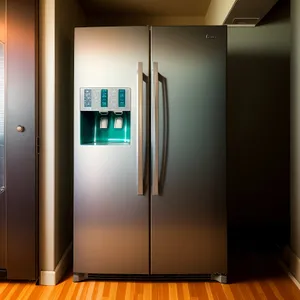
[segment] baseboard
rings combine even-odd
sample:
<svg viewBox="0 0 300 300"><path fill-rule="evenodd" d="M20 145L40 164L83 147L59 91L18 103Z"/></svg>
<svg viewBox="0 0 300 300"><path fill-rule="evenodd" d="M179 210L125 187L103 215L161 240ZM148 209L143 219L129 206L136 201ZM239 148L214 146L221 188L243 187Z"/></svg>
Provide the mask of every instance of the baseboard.
<svg viewBox="0 0 300 300"><path fill-rule="evenodd" d="M282 268L299 289L300 289L300 260L296 254L291 250L289 246L285 246L281 252L281 256L279 260L279 263Z"/></svg>
<svg viewBox="0 0 300 300"><path fill-rule="evenodd" d="M298 282L300 283L300 260L298 256L290 249L289 250L289 268L291 272Z"/></svg>
<svg viewBox="0 0 300 300"><path fill-rule="evenodd" d="M72 243L71 243L66 250L63 255L61 259L56 267L54 271L41 271L40 274L40 285L53 286L54 286L59 283L62 278L65 274L70 266L72 262Z"/></svg>

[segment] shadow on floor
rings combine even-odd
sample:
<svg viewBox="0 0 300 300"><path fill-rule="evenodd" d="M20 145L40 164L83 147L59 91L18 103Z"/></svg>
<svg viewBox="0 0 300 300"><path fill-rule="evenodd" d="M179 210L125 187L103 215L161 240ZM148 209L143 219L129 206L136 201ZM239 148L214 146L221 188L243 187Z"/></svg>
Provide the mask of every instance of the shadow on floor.
<svg viewBox="0 0 300 300"><path fill-rule="evenodd" d="M228 277L229 283L237 283L253 281L274 278L282 277L286 276L286 275L280 266L278 261L279 255L279 250L274 246L265 245L261 242L257 241L250 241L244 242L238 241L240 242L233 242L229 245L228 268Z"/></svg>

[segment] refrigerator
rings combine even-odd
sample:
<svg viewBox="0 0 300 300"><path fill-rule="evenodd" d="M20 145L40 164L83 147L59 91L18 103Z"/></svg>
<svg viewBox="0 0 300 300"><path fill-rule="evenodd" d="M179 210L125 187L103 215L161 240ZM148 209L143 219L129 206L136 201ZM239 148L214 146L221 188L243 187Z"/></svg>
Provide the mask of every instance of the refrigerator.
<svg viewBox="0 0 300 300"><path fill-rule="evenodd" d="M226 80L227 30L225 26L209 26L155 27L142 26L138 27L97 27L75 28L74 63L74 241L74 257L73 278L75 282L87 279L150 279L214 280L227 283L227 224L226 201Z"/></svg>

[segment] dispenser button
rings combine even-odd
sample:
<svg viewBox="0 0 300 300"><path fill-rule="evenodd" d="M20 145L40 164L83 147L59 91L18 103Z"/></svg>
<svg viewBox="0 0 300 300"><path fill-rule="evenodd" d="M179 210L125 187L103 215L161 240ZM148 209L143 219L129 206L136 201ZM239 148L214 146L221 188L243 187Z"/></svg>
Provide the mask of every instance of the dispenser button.
<svg viewBox="0 0 300 300"><path fill-rule="evenodd" d="M101 107L108 107L108 90L106 89L102 89L101 92Z"/></svg>
<svg viewBox="0 0 300 300"><path fill-rule="evenodd" d="M92 90L90 89L85 89L84 92L84 107L91 107L92 105Z"/></svg>
<svg viewBox="0 0 300 300"><path fill-rule="evenodd" d="M119 107L124 107L126 106L125 95L125 89L119 89L118 99L119 101Z"/></svg>

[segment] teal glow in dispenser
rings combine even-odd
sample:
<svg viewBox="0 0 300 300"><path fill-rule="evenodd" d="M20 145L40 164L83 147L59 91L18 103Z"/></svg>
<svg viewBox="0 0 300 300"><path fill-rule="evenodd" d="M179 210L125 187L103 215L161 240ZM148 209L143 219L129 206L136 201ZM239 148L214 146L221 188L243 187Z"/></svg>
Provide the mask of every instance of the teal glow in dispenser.
<svg viewBox="0 0 300 300"><path fill-rule="evenodd" d="M80 131L80 139L81 145L97 145L130 144L131 137L130 133L131 129L130 125L131 121L130 114L131 105L130 100L130 88L81 88Z"/></svg>

